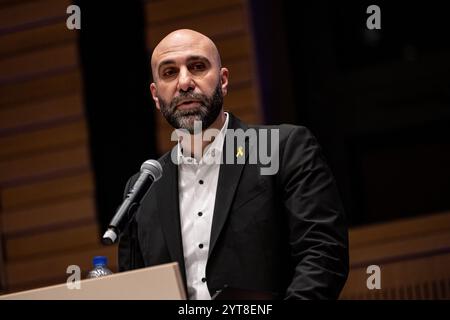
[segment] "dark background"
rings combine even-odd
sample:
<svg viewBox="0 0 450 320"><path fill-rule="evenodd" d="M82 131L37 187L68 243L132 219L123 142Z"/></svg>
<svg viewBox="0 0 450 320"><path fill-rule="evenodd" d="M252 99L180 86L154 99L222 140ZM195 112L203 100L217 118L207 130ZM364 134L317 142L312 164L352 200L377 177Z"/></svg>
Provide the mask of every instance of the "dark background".
<svg viewBox="0 0 450 320"><path fill-rule="evenodd" d="M144 34L145 28L143 6L140 1L124 1L119 5L106 6L99 1L76 1L83 13L80 35L80 50L85 89L85 103L90 135L91 153L96 189L97 210L100 224L104 232L122 199L126 182L131 175L137 172L145 159L157 158L156 141L155 137L153 105L149 88L150 78L149 67L150 53L146 51Z"/></svg>
<svg viewBox="0 0 450 320"><path fill-rule="evenodd" d="M450 60L448 13L443 5L438 3L414 4L400 1L382 2L273 1L255 0L249 2L251 24L253 28L263 105L264 122L268 124L291 123L308 126L318 138L337 180L350 222L353 226L436 212L450 209ZM80 43L85 84L86 111L89 119L92 157L96 178L99 219L102 226L106 226L120 201L127 178L139 169L142 159L157 158L160 154L155 144L154 107L148 89L150 80L149 57L144 40L144 20L141 1L122 1L121 5L104 7L96 1L76 1L82 9L83 15L81 32ZM371 3L381 7L381 30L367 30L366 25L366 9Z"/></svg>

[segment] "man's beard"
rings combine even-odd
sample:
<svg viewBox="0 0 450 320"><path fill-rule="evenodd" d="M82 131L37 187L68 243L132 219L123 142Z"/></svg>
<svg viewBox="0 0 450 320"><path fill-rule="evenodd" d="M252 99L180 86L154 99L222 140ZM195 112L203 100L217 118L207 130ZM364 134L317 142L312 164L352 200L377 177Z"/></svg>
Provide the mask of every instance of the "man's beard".
<svg viewBox="0 0 450 320"><path fill-rule="evenodd" d="M202 130L209 128L212 123L216 120L223 106L223 96L221 88L221 84L220 80L212 96L208 97L208 96L190 91L181 91L179 96L175 97L170 103L170 104L158 96L161 112L170 125L176 129L184 129L188 130L190 134L194 134L194 121L202 121ZM198 101L199 106L188 110L177 109L177 105L184 100L192 100L190 99Z"/></svg>

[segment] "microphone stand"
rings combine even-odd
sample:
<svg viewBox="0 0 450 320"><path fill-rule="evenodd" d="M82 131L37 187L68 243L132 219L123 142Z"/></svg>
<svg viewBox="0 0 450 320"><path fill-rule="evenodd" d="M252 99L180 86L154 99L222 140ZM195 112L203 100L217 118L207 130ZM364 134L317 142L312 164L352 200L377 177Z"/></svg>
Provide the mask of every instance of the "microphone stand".
<svg viewBox="0 0 450 320"><path fill-rule="evenodd" d="M129 236L128 238L129 260L129 270L134 270L136 266L136 256L135 252L136 244L138 240L137 233L137 225L135 219L136 208L140 207L138 203L134 202L129 207L126 213L127 222L122 230L115 229L118 234L117 239L123 234L124 230L128 229ZM113 245L116 241L112 242L110 238L103 237L101 242L105 245Z"/></svg>
<svg viewBox="0 0 450 320"><path fill-rule="evenodd" d="M134 217L135 217L136 210L139 206L135 203L133 203L130 207L127 213L128 221L128 227L130 236L129 237L129 257L130 269L128 270L134 270L136 266L136 256L135 251L137 239L137 225Z"/></svg>

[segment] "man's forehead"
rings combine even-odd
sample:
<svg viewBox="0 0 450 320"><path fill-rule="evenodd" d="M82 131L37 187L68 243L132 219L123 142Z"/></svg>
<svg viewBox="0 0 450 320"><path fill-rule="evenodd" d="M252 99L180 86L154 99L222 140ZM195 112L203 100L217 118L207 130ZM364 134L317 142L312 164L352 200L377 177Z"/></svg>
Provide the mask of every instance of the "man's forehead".
<svg viewBox="0 0 450 320"><path fill-rule="evenodd" d="M211 62L215 62L220 65L220 56L214 43L206 36L195 31L182 29L184 30L178 30L173 32L164 38L155 48L153 52L151 61L152 63L152 68L156 68L163 60L172 59L185 59L188 55L197 56L204 56Z"/></svg>
<svg viewBox="0 0 450 320"><path fill-rule="evenodd" d="M203 57L209 60L213 60L214 54L211 49L206 46L202 44L178 44L170 46L166 46L156 49L153 55L153 59L156 66L166 60L186 60L192 57Z"/></svg>

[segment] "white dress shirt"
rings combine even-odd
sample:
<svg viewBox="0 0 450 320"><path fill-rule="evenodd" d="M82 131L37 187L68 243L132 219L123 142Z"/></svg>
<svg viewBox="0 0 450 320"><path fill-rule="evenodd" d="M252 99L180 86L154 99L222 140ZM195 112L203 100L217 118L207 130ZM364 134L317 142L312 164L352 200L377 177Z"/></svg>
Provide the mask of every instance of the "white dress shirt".
<svg viewBox="0 0 450 320"><path fill-rule="evenodd" d="M194 158L182 155L182 142L178 144L178 153L181 161L178 167L179 205L183 248L187 282L188 295L189 299L198 300L211 300L207 285L206 272L206 267L210 242L210 238L217 187L220 165L220 161L215 160L221 159L224 140L228 123L229 116L226 112L226 120L222 128L219 133L210 144L206 147L200 160L198 161Z"/></svg>

